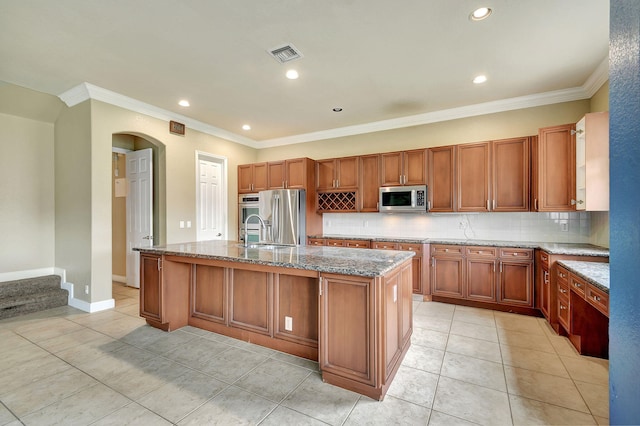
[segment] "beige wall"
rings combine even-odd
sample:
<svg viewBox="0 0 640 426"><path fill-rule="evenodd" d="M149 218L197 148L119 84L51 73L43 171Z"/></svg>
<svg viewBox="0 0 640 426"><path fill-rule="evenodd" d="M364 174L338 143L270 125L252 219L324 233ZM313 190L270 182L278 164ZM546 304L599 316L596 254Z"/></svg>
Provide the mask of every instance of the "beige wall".
<svg viewBox="0 0 640 426"><path fill-rule="evenodd" d="M262 149L258 152L258 162L300 157L308 157L318 159L438 146L532 135L536 135L541 127L577 122L585 113L589 112L590 104L589 100L584 100L460 119L411 127L305 143Z"/></svg>
<svg viewBox="0 0 640 426"><path fill-rule="evenodd" d="M590 101L590 112L598 112L609 111L609 82L607 81L601 87L593 96Z"/></svg>
<svg viewBox="0 0 640 426"><path fill-rule="evenodd" d="M55 250L54 171L52 158L54 154L54 124L0 113L0 274L4 273L54 267L55 263L54 254Z"/></svg>
<svg viewBox="0 0 640 426"><path fill-rule="evenodd" d="M90 303L95 285L92 275L92 265L93 255L92 242L95 236L92 231L92 216L96 207L92 202L92 175L94 167L92 163L91 124L91 111L90 102L86 101L72 108L63 108L55 124L55 146L54 159L55 183L55 266L66 270L66 280L74 285L74 297ZM110 245L112 240L109 233L108 241L109 249L108 269L109 279L111 274ZM108 297L103 290L98 300L110 299L110 290ZM90 294L86 295L83 288L90 285ZM109 217L108 232L110 233L111 227ZM107 183L111 172L107 170ZM100 208L105 209L106 204Z"/></svg>

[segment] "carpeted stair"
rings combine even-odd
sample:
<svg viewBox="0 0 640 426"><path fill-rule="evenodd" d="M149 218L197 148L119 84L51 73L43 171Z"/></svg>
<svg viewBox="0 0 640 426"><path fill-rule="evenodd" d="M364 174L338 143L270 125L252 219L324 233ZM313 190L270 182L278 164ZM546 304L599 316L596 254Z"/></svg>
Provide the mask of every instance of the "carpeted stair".
<svg viewBox="0 0 640 426"><path fill-rule="evenodd" d="M67 305L68 301L68 291L60 287L60 276L56 275L45 276L4 282L0 282L0 320L24 314L53 308Z"/></svg>

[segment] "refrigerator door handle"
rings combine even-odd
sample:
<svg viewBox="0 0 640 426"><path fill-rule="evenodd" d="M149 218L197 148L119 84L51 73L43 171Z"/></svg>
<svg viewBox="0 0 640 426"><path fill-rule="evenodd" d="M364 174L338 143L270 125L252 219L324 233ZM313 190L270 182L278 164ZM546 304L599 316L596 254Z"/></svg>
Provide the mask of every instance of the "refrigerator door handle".
<svg viewBox="0 0 640 426"><path fill-rule="evenodd" d="M271 241L279 242L279 237L280 216L279 218L280 210L280 197L277 193L274 197L272 208L272 229Z"/></svg>

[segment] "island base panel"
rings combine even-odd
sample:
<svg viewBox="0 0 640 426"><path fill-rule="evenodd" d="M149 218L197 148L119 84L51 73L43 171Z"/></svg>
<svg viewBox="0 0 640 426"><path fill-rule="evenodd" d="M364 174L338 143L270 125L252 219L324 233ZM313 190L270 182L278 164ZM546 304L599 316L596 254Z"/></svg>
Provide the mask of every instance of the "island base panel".
<svg viewBox="0 0 640 426"><path fill-rule="evenodd" d="M188 325L251 343L314 361L318 361L318 351L317 347L307 346L284 340L276 339L266 335L242 329L230 327L198 318L190 317Z"/></svg>

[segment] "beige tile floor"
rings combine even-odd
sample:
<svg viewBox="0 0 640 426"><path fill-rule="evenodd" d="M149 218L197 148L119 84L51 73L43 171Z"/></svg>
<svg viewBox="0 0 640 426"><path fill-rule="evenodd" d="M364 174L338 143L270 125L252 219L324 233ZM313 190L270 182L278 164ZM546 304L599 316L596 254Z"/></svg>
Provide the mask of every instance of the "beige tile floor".
<svg viewBox="0 0 640 426"><path fill-rule="evenodd" d="M383 403L321 382L316 363L190 327L167 334L146 325L138 315L138 291L114 282L115 309L92 314L65 307L0 322L0 425L126 425L215 425L248 424L275 425L329 424L333 425L390 424L455 425L565 424L608 424L608 361L579 356L565 338L554 335L543 319L437 303L415 301L413 343Z"/></svg>

